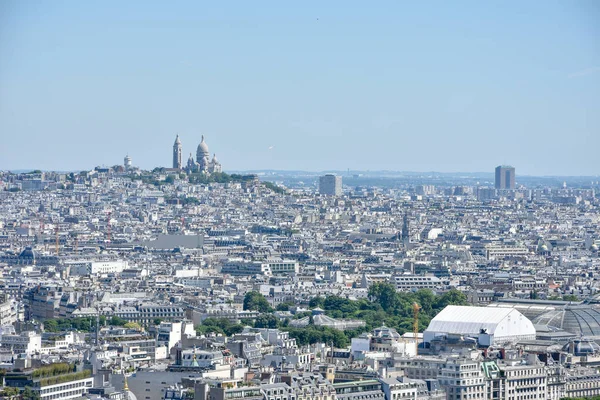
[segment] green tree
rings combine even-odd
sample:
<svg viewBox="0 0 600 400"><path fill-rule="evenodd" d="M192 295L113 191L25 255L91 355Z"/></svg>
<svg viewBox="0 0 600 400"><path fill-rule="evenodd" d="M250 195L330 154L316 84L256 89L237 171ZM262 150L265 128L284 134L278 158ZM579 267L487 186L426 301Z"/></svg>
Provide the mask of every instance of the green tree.
<svg viewBox="0 0 600 400"><path fill-rule="evenodd" d="M336 329L325 327L308 326L303 328L284 328L285 331L289 332L290 338L295 338L298 344L303 345L312 344L320 342L325 343L333 343L335 347L343 348L348 346L350 342L347 336L341 331Z"/></svg>
<svg viewBox="0 0 600 400"><path fill-rule="evenodd" d="M4 397L8 399L9 399L18 395L19 393L19 389L15 387L6 387L1 390L0 393L0 397Z"/></svg>
<svg viewBox="0 0 600 400"><path fill-rule="evenodd" d="M319 296L312 298L309 302L309 308L313 309L314 308L323 308L324 306L325 298L320 296Z"/></svg>
<svg viewBox="0 0 600 400"><path fill-rule="evenodd" d="M396 288L391 283L383 282L377 282L370 286L368 293L369 297L380 304L385 311L389 312L398 307L399 303Z"/></svg>
<svg viewBox="0 0 600 400"><path fill-rule="evenodd" d="M58 322L54 319L49 319L44 322L44 330L48 332L58 332Z"/></svg>
<svg viewBox="0 0 600 400"><path fill-rule="evenodd" d="M268 302L264 296L258 292L252 291L246 294L244 298L243 306L244 310L257 311L264 313L273 311Z"/></svg>
<svg viewBox="0 0 600 400"><path fill-rule="evenodd" d="M112 316L109 321L109 325L116 326L124 326L127 322L126 320L121 318L117 316Z"/></svg>
<svg viewBox="0 0 600 400"><path fill-rule="evenodd" d="M564 295L562 298L563 301L579 301L579 300L578 296L574 295Z"/></svg>
<svg viewBox="0 0 600 400"><path fill-rule="evenodd" d="M436 303L436 308L440 311L448 305L467 305L467 298L465 294L456 289L452 289L439 297Z"/></svg>
<svg viewBox="0 0 600 400"><path fill-rule="evenodd" d="M432 313L434 305L436 301L436 297L434 293L430 290L426 289L422 289L415 292L416 302L421 306L421 312L428 314Z"/></svg>
<svg viewBox="0 0 600 400"><path fill-rule="evenodd" d="M123 326L128 329L142 330L142 327L139 323L135 322L128 322Z"/></svg>
<svg viewBox="0 0 600 400"><path fill-rule="evenodd" d="M203 324L195 328L198 334L217 333L223 334L229 336L243 332L244 326L241 324L234 324L228 319L207 318L201 323Z"/></svg>
<svg viewBox="0 0 600 400"><path fill-rule="evenodd" d="M276 308L277 311L289 311L290 308L296 306L296 304L292 302L284 302L279 304L278 304Z"/></svg>
<svg viewBox="0 0 600 400"><path fill-rule="evenodd" d="M269 328L273 329L278 327L278 319L272 314L263 314L259 316L258 316L255 321L254 327L259 328Z"/></svg>
<svg viewBox="0 0 600 400"><path fill-rule="evenodd" d="M36 391L32 390L28 385L23 391L20 397L24 400L40 400L40 395L38 391Z"/></svg>
<svg viewBox="0 0 600 400"><path fill-rule="evenodd" d="M278 194L283 194L285 193L285 189L281 187L274 183L267 181L265 181L261 183L268 189Z"/></svg>

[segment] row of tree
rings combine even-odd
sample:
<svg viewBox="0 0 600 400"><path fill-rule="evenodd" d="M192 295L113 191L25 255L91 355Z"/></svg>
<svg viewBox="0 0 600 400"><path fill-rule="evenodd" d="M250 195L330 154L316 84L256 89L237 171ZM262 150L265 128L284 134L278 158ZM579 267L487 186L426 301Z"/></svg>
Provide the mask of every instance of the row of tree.
<svg viewBox="0 0 600 400"><path fill-rule="evenodd" d="M325 310L325 314L334 318L346 318L363 320L366 324L365 330L369 331L382 325L394 328L401 334L412 330L414 318L413 306L416 302L420 306L419 319L419 331L425 330L431 319L448 305L467 305L466 296L460 291L453 289L441 295L437 295L430 290L424 289L413 292L398 292L391 283L375 283L369 288L368 299L352 300L336 296L320 297L313 298L309 303L309 308L319 307Z"/></svg>
<svg viewBox="0 0 600 400"><path fill-rule="evenodd" d="M60 318L49 319L44 321L44 330L47 332L63 332L70 331L93 332L96 328L96 317L90 317ZM108 318L105 316L100 316L99 324L103 326L109 325L114 326L126 326L127 321L116 316Z"/></svg>
<svg viewBox="0 0 600 400"><path fill-rule="evenodd" d="M371 286L368 293L369 299L352 300L337 296L317 297L311 299L308 305L309 309L322 308L329 317L337 318L365 320L365 327L342 332L332 328L318 327L311 324L303 328L293 328L288 326L289 320L280 320L273 314L274 310L264 296L258 292L252 291L245 295L243 304L244 310L258 311L261 315L253 321L244 321L240 324L232 324L228 320L206 319L198 329L199 333L215 332L229 335L241 332L245 326L250 325L259 328L278 328L289 332L291 337L296 339L300 345L322 342L333 342L336 347L346 347L351 339L366 331L370 331L383 325L394 328L401 334L412 330L414 318L413 306L416 302L420 306L419 319L419 330L423 331L428 325L431 319L448 305L467 305L467 298L462 292L453 289L441 295L437 295L430 290L421 290L414 292L398 292L391 283L376 283ZM291 302L279 304L275 310L286 311L297 305ZM312 313L296 313L295 318L302 318Z"/></svg>

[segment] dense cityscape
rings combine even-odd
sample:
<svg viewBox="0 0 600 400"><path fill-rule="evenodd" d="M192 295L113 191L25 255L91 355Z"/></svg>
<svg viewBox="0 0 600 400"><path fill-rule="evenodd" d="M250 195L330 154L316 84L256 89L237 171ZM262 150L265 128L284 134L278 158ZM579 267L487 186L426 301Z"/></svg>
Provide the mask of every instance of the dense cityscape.
<svg viewBox="0 0 600 400"><path fill-rule="evenodd" d="M295 400L503 399L510 400L582 398L600 397L600 203L596 197L598 181L551 185L522 183L514 166L491 166L493 182L457 185L450 181L424 185L421 178L405 177L401 184L382 186L376 184L348 185L345 180L359 182L360 173L301 175L270 181L267 173L225 173L203 135L195 153L184 164L182 143L178 135L172 148L172 165L148 171L138 169L128 154L122 164L75 172L25 171L0 174L0 399L182 399L213 400L236 399Z"/></svg>

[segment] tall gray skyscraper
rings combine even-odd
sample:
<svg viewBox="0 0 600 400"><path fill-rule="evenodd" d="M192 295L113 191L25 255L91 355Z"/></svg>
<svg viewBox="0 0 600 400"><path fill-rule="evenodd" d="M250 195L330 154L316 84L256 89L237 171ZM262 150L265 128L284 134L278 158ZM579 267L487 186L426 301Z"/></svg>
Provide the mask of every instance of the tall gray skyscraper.
<svg viewBox="0 0 600 400"><path fill-rule="evenodd" d="M319 180L319 190L320 194L326 195L337 196L342 196L342 177L331 174L326 174L328 175L321 176Z"/></svg>
<svg viewBox="0 0 600 400"><path fill-rule="evenodd" d="M515 168L511 166L498 166L495 170L495 189L515 189Z"/></svg>
<svg viewBox="0 0 600 400"><path fill-rule="evenodd" d="M173 168L177 169L181 169L182 167L182 145L178 135L177 136L175 142L173 146Z"/></svg>

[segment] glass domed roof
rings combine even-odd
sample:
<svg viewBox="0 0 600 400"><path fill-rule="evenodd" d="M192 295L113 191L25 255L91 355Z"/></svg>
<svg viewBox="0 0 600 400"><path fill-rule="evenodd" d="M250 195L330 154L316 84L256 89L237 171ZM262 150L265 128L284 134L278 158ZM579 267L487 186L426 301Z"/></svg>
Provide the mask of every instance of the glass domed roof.
<svg viewBox="0 0 600 400"><path fill-rule="evenodd" d="M532 322L537 325L545 325L551 328L558 328L579 336L594 337L600 337L600 309L589 305L568 305L562 308L547 312L535 318Z"/></svg>
<svg viewBox="0 0 600 400"><path fill-rule="evenodd" d="M596 354L600 353L600 346L596 343L590 340L582 339L575 339L568 343L563 346L563 350L572 354L576 356L583 356L589 354Z"/></svg>
<svg viewBox="0 0 600 400"><path fill-rule="evenodd" d="M19 258L22 258L33 259L37 258L37 252L30 247L27 247L20 253Z"/></svg>

